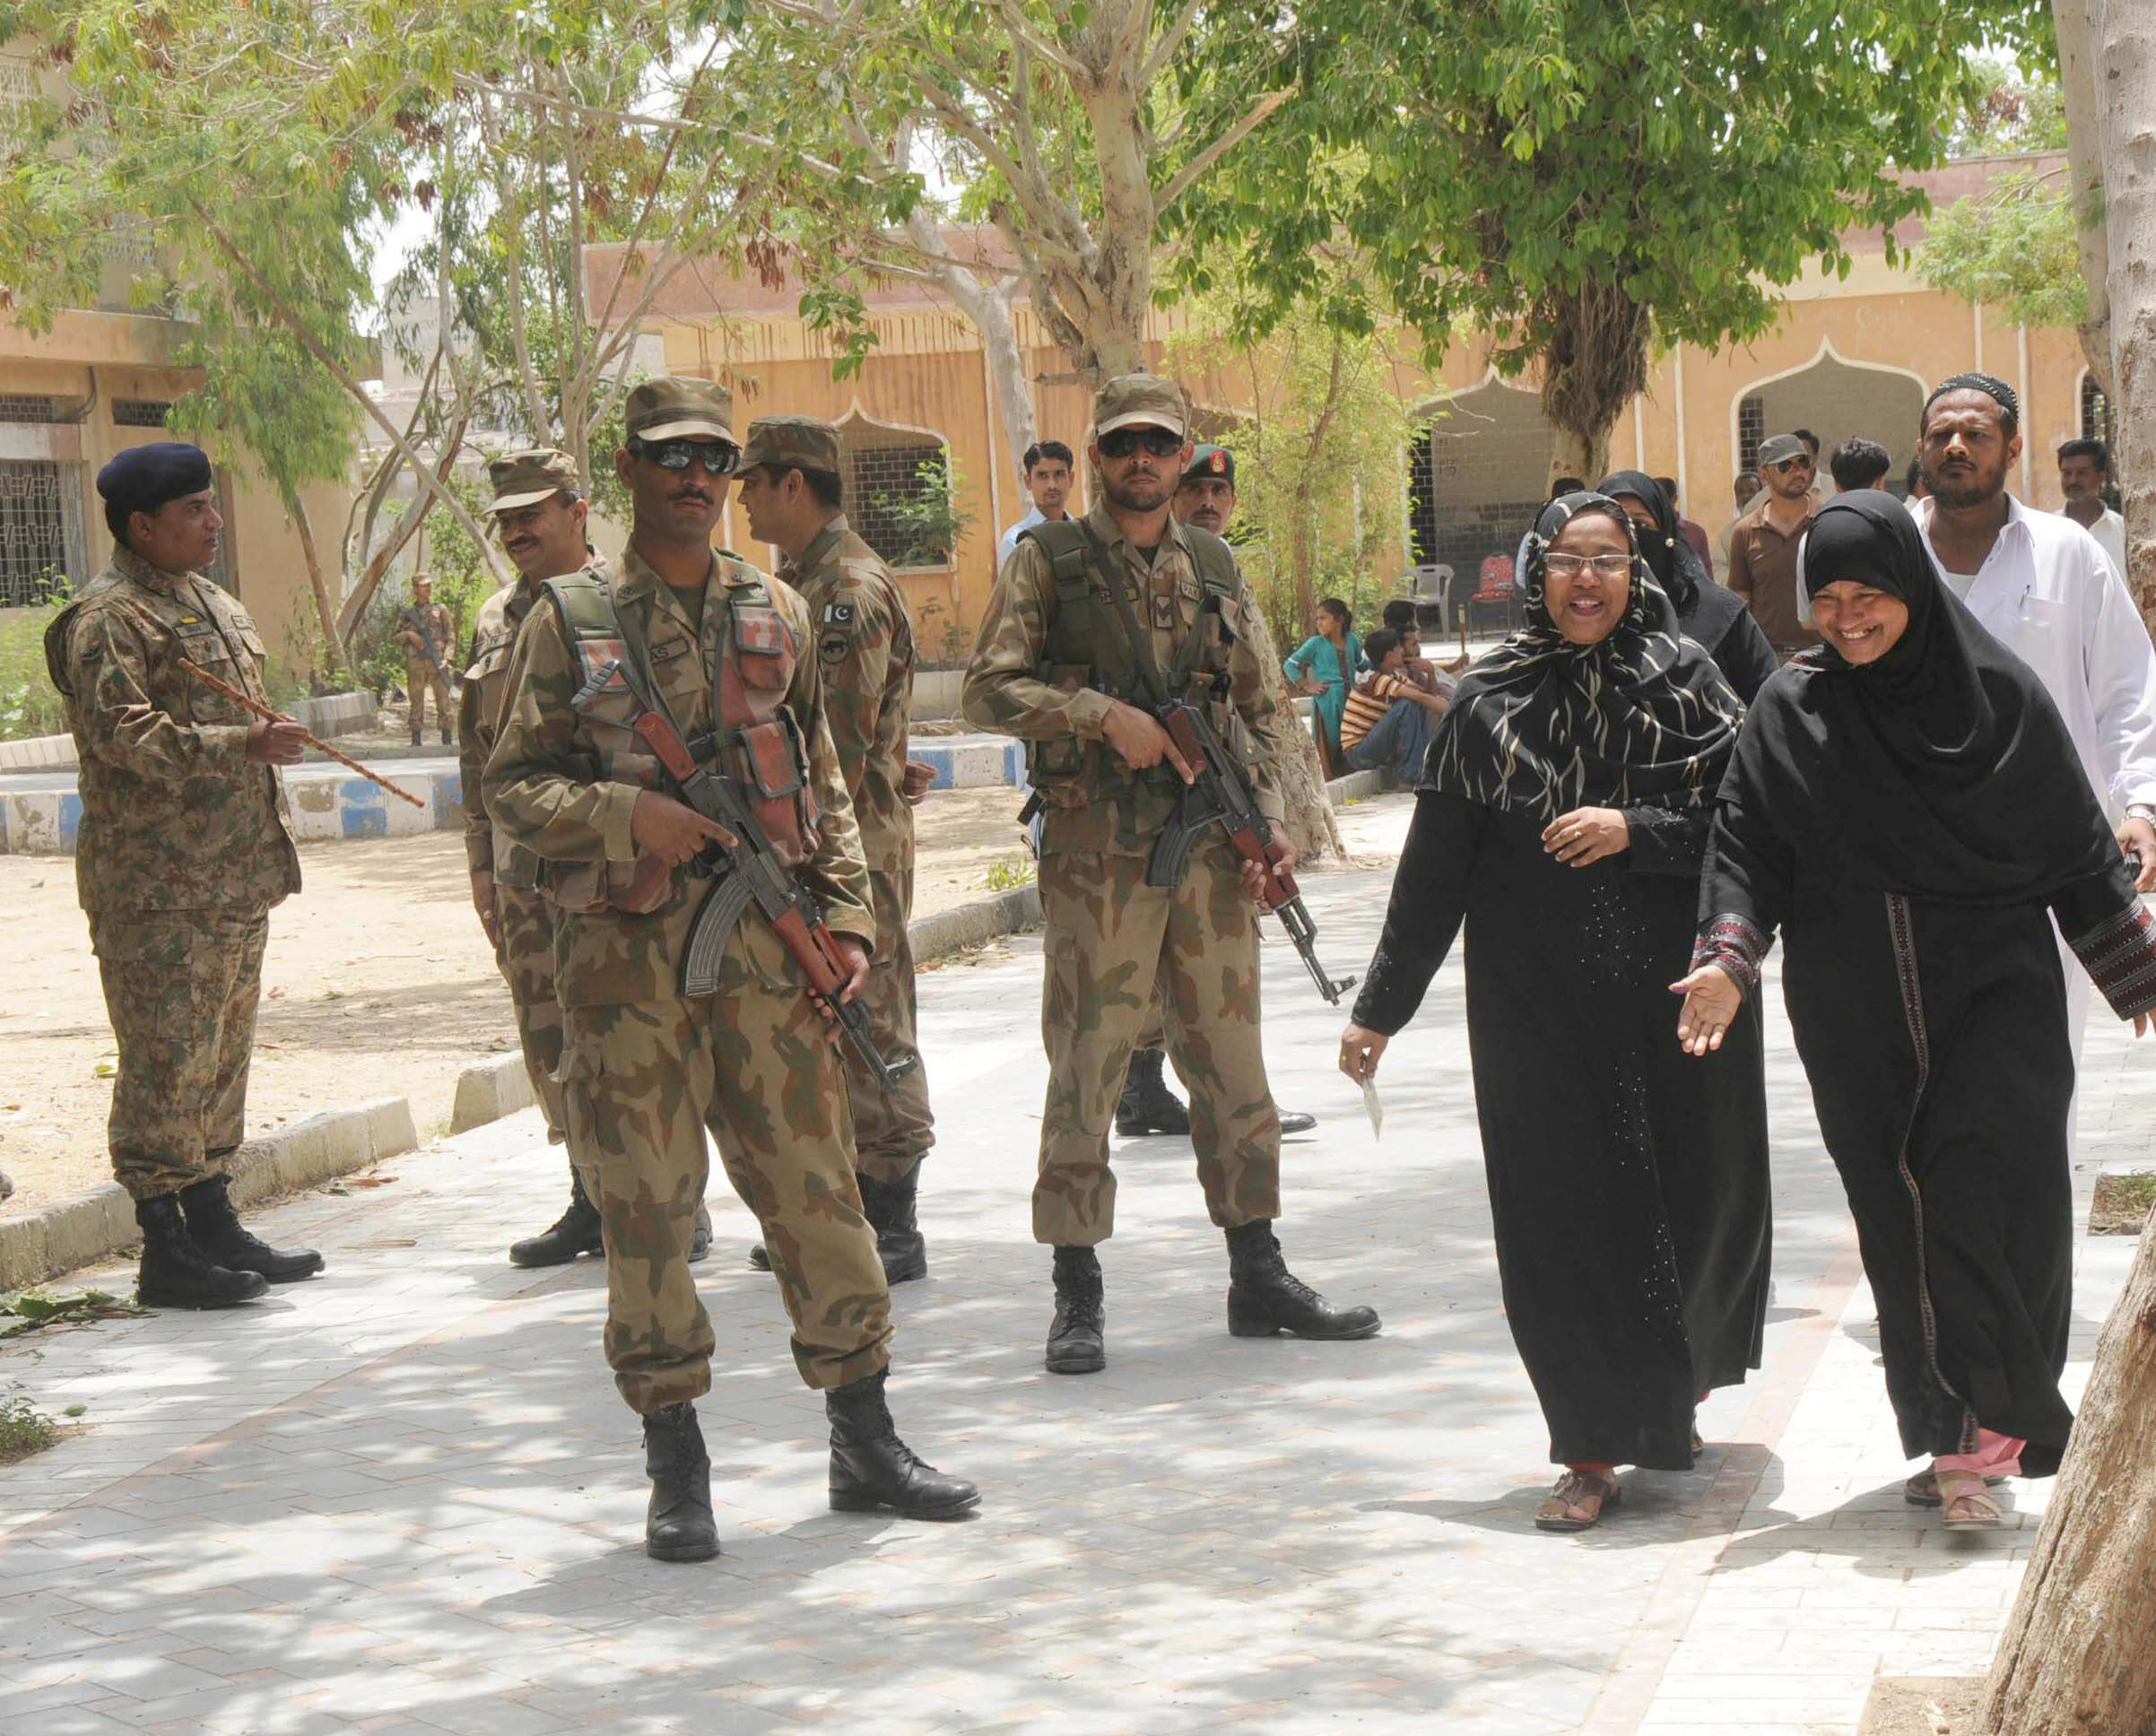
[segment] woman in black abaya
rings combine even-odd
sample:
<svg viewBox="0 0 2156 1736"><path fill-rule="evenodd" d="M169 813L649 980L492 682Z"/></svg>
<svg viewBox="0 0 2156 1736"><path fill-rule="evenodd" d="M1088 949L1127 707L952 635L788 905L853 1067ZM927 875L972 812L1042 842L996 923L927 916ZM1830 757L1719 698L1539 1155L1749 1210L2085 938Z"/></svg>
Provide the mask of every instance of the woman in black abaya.
<svg viewBox="0 0 2156 1736"><path fill-rule="evenodd" d="M1742 707L1709 658L1678 630L1669 599L1652 581L1620 505L1583 491L1545 508L1528 546L1526 627L1468 672L1434 740L1379 947L1342 1042L1341 1066L1355 1081L1369 1080L1465 924L1468 1027L1505 1310L1550 1429L1552 1460L1567 1467L1535 1520L1545 1530L1583 1530L1619 1498L1618 1465L1682 1470L1693 1463L1698 1400L1758 1366L1769 1249L1766 1123L1757 1019L1739 1020L1711 1066L1697 1072L1668 1046L1668 990L1691 955L1699 870L1714 792L1731 757Z"/></svg>
<svg viewBox="0 0 2156 1736"><path fill-rule="evenodd" d="M1604 478L1595 491L1617 500L1630 515L1641 551L1657 585L1670 596L1681 630L1705 649L1740 699L1749 707L1760 687L1780 666L1774 649L1742 597L1715 581L1695 551L1679 536L1676 509L1655 479L1639 471L1621 471Z"/></svg>
<svg viewBox="0 0 2156 1736"><path fill-rule="evenodd" d="M1887 1384L1907 1453L1934 1458L1908 1491L1958 1529L2001 1522L1986 1480L2056 1471L2073 1421L2057 1385L2067 1352L2073 1237L2066 1128L2074 1071L2051 915L2117 1012L2141 1030L2156 999L2156 935L2058 714L2034 673L1987 634L1938 580L1912 518L1890 494L1863 490L1830 500L1810 528L1801 572L1822 638L1761 690L1719 799L1701 898L1698 968L1685 980L1679 1042L1691 1055L1709 1054L1758 985L1760 963L1778 927L1786 940L1785 995L1823 1136L1848 1194L1879 1314Z"/></svg>

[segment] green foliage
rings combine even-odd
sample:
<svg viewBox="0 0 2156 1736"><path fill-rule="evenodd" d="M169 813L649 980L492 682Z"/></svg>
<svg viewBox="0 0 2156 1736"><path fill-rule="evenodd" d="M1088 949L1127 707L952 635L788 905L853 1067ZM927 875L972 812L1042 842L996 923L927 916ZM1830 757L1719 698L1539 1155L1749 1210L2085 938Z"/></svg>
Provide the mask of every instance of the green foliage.
<svg viewBox="0 0 2156 1736"><path fill-rule="evenodd" d="M1028 851L1000 859L990 865L987 872L977 883L981 888L995 892L1012 890L1034 883L1037 878L1037 863Z"/></svg>
<svg viewBox="0 0 2156 1736"><path fill-rule="evenodd" d="M58 1429L51 1419L35 1408L27 1396L16 1390L0 1401L0 1464L10 1464L49 1448L57 1440Z"/></svg>
<svg viewBox="0 0 2156 1736"><path fill-rule="evenodd" d="M1407 343L1396 326L1359 330L1327 318L1322 299L1301 303L1278 320L1262 343L1246 336L1256 322L1245 299L1222 289L1200 296L1189 306L1189 326L1168 342L1168 366L1182 378L1219 378L1250 406L1232 425L1205 430L1236 453L1238 512L1230 532L1274 633L1285 649L1301 642L1310 630L1309 607L1319 595L1341 595L1363 621L1374 616L1389 592L1375 577L1380 560L1396 543L1404 512L1399 487L1404 455L1432 413L1401 396L1399 363Z"/></svg>
<svg viewBox="0 0 2156 1736"><path fill-rule="evenodd" d="M150 1312L137 1305L107 1292L93 1289L59 1297L35 1289L0 1294L0 1339L13 1337L57 1325L93 1324L109 1318L141 1316Z"/></svg>
<svg viewBox="0 0 2156 1736"><path fill-rule="evenodd" d="M891 563L895 568L948 566L954 561L958 547L977 516L959 504L961 473L948 450L940 457L922 461L915 467L918 490L900 496L880 490L869 499L874 512L901 534L900 551Z"/></svg>
<svg viewBox="0 0 2156 1736"><path fill-rule="evenodd" d="M1942 106L1972 96L1981 81L1966 51L2047 35L2049 10L2037 0L1963 8L1919 0L1799 0L1767 9L1745 0L1328 0L1324 7L1208 9L1208 79L1190 92L1204 107L1265 81L1296 87L1287 107L1186 202L1179 214L1203 270L1237 247L1256 311L1274 318L1301 299L1354 313L1362 280L1421 331L1433 358L1461 327L1493 335L1495 365L1508 375L1538 367L1551 418L1584 440L1599 439L1643 379L1650 343L1688 343L1714 351L1764 333L1778 317L1777 290L1811 265L1844 275L1852 265L1844 231L1891 229L1924 204L1904 173L1940 161ZM1368 257L1367 279L1330 276L1350 247ZM1293 22L1296 52L1280 57L1276 33Z"/></svg>
<svg viewBox="0 0 2156 1736"><path fill-rule="evenodd" d="M65 733L67 725L61 699L50 683L42 647L45 631L64 603L67 594L67 580L61 575L47 602L32 607L0 611L0 740L13 740Z"/></svg>
<svg viewBox="0 0 2156 1736"><path fill-rule="evenodd" d="M2063 172L2041 176L2032 169L2013 172L1985 191L1934 212L1917 255L1917 273L1926 283L1970 301L1999 308L2019 324L2073 327L2087 315L2087 286L2081 265L2068 179Z"/></svg>
<svg viewBox="0 0 2156 1736"><path fill-rule="evenodd" d="M1946 155L1954 158L2016 154L2067 149L2067 131L2063 92L2056 77L2046 74L2029 79L2013 58L1995 55L1971 56L1975 88L1965 92L1959 110L1952 116L1945 143Z"/></svg>

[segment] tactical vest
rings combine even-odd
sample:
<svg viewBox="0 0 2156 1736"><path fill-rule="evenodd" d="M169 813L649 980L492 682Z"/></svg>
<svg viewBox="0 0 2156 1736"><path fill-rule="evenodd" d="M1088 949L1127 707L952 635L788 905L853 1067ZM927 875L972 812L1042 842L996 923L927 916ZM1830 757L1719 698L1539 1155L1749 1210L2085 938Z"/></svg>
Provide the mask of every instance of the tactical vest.
<svg viewBox="0 0 2156 1736"><path fill-rule="evenodd" d="M760 577L747 584L723 587L727 618L721 623L710 708L718 726L686 743L698 760L736 780L773 847L788 866L798 867L813 856L819 838L806 738L786 699L801 650ZM642 709L618 671L633 654L608 584L586 571L547 580L544 586L559 608L583 684L573 700L596 764L596 779L665 790L666 775L632 727ZM671 872L641 856L634 864L546 864L543 890L561 907L586 913L610 908L643 914L657 908L672 895ZM639 673L648 691L662 691L654 670L646 665Z"/></svg>
<svg viewBox="0 0 2156 1736"><path fill-rule="evenodd" d="M1151 704L1121 613L1101 586L1124 583L1122 573L1096 572L1085 532L1074 518L1030 525L1020 536L1036 542L1049 562L1056 602L1048 629L1037 678L1066 692L1089 688L1150 710ZM1195 526L1184 526L1201 587L1199 613L1175 668L1161 671L1171 695L1204 698L1223 739L1248 752L1248 734L1227 701L1228 653L1237 636L1222 613L1222 605L1237 597L1238 586L1232 552L1221 539ZM1067 736L1027 742L1028 781L1052 798L1058 786L1087 782L1111 760L1096 743ZM1125 774L1181 786L1173 768L1163 766L1153 773ZM1146 629L1149 605L1138 606L1141 629ZM1207 631L1209 619L1219 630Z"/></svg>

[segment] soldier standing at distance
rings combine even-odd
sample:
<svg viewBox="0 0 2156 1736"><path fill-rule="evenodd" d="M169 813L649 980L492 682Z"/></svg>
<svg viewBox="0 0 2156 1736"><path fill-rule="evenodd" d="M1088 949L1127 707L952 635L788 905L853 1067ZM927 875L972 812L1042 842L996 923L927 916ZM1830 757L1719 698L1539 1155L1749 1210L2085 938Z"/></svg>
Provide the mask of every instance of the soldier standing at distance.
<svg viewBox="0 0 2156 1736"><path fill-rule="evenodd" d="M828 725L860 831L876 929L874 955L863 998L871 1015L877 1050L888 1061L915 1063L888 1093L851 1051L845 1054L860 1193L891 1284L926 1276L925 1242L916 1221L919 1165L935 1141L929 1094L917 1048L915 969L908 932L914 882L913 803L926 792L926 777L909 779L907 744L916 653L910 611L896 582L874 551L852 531L844 514L839 442L836 427L813 419L776 415L752 422L742 459L740 494L752 536L785 551L778 577L798 590L810 608Z"/></svg>
<svg viewBox="0 0 2156 1736"><path fill-rule="evenodd" d="M467 853L474 903L509 989L527 1072L545 1117L550 1142L564 1142L566 1127L556 1075L562 1050L562 1019L554 991L553 907L537 890L543 866L528 851L496 839L484 799L483 768L497 738L515 638L545 578L582 571L604 578L606 565L586 541L588 507L579 491L574 461L558 449L535 448L508 454L489 465L495 497L488 508L504 548L521 576L482 604L460 693L459 741ZM543 1267L604 1252L598 1212L587 1198L573 1161L569 1207L548 1230L511 1245L509 1260L521 1267ZM710 1220L700 1206L692 1263L708 1248Z"/></svg>
<svg viewBox="0 0 2156 1736"><path fill-rule="evenodd" d="M65 703L79 756L82 814L74 866L119 1055L108 1133L116 1178L132 1197L143 1239L137 1295L147 1306L225 1307L323 1270L317 1252L271 1248L243 1228L229 1198L226 1164L244 1137L246 1093L269 909L300 887L286 795L275 768L301 758L300 726L258 720L178 667L183 657L266 705L265 649L247 611L199 572L215 558L220 530L208 459L192 446L163 441L129 450L106 464L96 481L117 546L111 563L47 629L48 670Z"/></svg>
<svg viewBox="0 0 2156 1736"><path fill-rule="evenodd" d="M1105 1367L1102 1277L1094 1247L1112 1234L1115 1182L1108 1159L1108 1131L1128 1058L1158 994L1178 1072L1192 1090L1192 1134L1210 1214L1226 1233L1230 1262L1229 1330L1238 1335L1368 1338L1380 1324L1370 1308L1334 1309L1288 1272L1271 1226L1278 1215L1279 1121L1265 1077L1259 1034L1258 882L1216 828L1193 848L1182 883L1172 890L1146 885L1148 857L1181 803L1187 768L1143 699L1143 659L1151 659L1172 694L1206 705L1223 740L1248 758L1260 803L1276 828L1282 812L1265 770L1278 727L1257 662L1241 634L1256 605L1227 546L1209 533L1173 521L1169 494L1191 459L1180 388L1154 376L1112 378L1095 397L1092 457L1104 495L1083 520L1030 526L1000 576L964 681L963 710L968 721L1029 742L1029 777L1047 803L1039 872L1048 963L1042 1027L1050 1069L1033 1210L1035 1239L1053 1246L1056 1306L1046 1355L1051 1372L1086 1373Z"/></svg>
<svg viewBox="0 0 2156 1736"><path fill-rule="evenodd" d="M448 676L448 661L452 655L454 629L448 609L431 600L431 580L422 572L411 580L412 602L399 615L396 636L405 649L410 741L413 747L421 744L423 732L425 697L430 690L434 694L441 745L451 744L451 701Z"/></svg>
<svg viewBox="0 0 2156 1736"><path fill-rule="evenodd" d="M742 781L765 829L813 890L858 994L875 933L857 833L824 715L813 621L798 595L709 544L738 456L726 391L700 379L654 379L631 389L615 469L633 499L633 526L618 577L555 580L518 635L500 739L485 771L485 798L502 838L547 861L545 888L558 907L557 988L566 1024L562 1081L570 1148L602 1216L610 1284L605 1349L623 1397L643 1418L652 1493L645 1543L662 1560L706 1559L718 1549L709 1497L709 1465L692 1402L709 1389L713 1334L685 1258L708 1175L708 1128L737 1192L763 1224L804 1382L824 1392L831 1428L830 1502L844 1511L888 1506L909 1517L950 1518L978 1504L974 1486L925 1466L899 1439L884 1400L890 1333L888 1288L857 1192L840 1063L793 957L752 905L726 939L716 993L688 999L680 990L682 952L711 889L699 854L731 835L671 794L633 722L640 713L616 665L634 661L705 764Z"/></svg>

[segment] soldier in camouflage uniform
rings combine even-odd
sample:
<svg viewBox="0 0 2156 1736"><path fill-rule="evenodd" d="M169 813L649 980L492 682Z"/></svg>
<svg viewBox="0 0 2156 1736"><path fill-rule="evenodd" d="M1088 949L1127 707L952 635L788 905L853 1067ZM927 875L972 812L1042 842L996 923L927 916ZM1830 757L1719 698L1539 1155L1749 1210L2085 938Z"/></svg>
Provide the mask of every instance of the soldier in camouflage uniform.
<svg viewBox="0 0 2156 1736"><path fill-rule="evenodd" d="M1198 1173L1213 1220L1225 1230L1230 1255L1229 1328L1234 1334L1363 1339L1379 1329L1370 1308L1335 1309L1288 1272L1270 1225L1278 1215L1279 1125L1259 1044L1258 873L1239 860L1216 827L1195 846L1179 887L1147 886L1148 856L1180 803L1188 769L1144 699L1147 658L1171 692L1208 707L1224 742L1248 759L1260 805L1277 826L1282 810L1267 773L1278 725L1257 664L1240 630L1256 606L1225 543L1170 516L1169 494L1191 458L1180 388L1152 375L1111 379L1097 394L1092 456L1103 496L1082 522L1030 526L1000 575L966 675L962 707L968 721L1029 742L1029 777L1047 805L1039 870L1048 965L1042 1025L1050 1069L1033 1206L1034 1237L1053 1246L1056 1309L1046 1355L1051 1372L1086 1373L1105 1367L1103 1287L1095 1247L1111 1235L1115 1189L1107 1136L1129 1055L1158 993L1177 1069L1190 1089Z"/></svg>
<svg viewBox="0 0 2156 1736"><path fill-rule="evenodd" d="M510 993L526 1070L546 1119L550 1142L562 1143L566 1136L557 1072L562 1051L562 1020L554 993L553 907L537 890L538 863L514 845L498 846L483 797L482 769L496 740L515 638L546 577L584 570L604 577L605 564L585 540L588 508L580 493L573 459L556 450L535 447L499 457L489 466L495 496L489 508L504 548L522 576L488 599L478 613L470 663L460 690L459 738L467 853L474 903ZM571 1163L569 1206L550 1228L512 1245L509 1257L519 1267L545 1267L604 1252L600 1221ZM702 1258L710 1240L710 1219L700 1202L691 1262Z"/></svg>
<svg viewBox="0 0 2156 1736"><path fill-rule="evenodd" d="M698 379L656 379L631 389L616 470L633 499L633 528L618 577L552 581L520 630L511 664L508 707L482 781L500 837L543 860L542 886L557 907L556 985L566 1024L561 1078L570 1149L602 1217L610 1289L605 1350L623 1397L643 1418L652 1493L645 1544L658 1559L704 1559L717 1551L707 1456L692 1402L709 1389L713 1336L684 1256L708 1174L708 1128L735 1189L762 1222L804 1381L823 1392L831 1425L830 1503L840 1510L889 1506L908 1516L950 1518L978 1503L973 1485L927 1468L899 1440L883 1398L890 1334L888 1289L859 1201L841 1067L794 957L752 905L726 938L714 994L682 994L683 951L712 888L702 853L736 840L673 794L635 722L641 713L622 666L665 704L702 763L739 781L764 830L813 891L851 973L842 999L859 994L875 933L857 833L825 719L813 624L799 595L709 543L738 456L726 391Z"/></svg>
<svg viewBox="0 0 2156 1736"><path fill-rule="evenodd" d="M895 580L874 551L852 531L844 514L839 440L835 426L807 418L775 415L752 422L742 461L741 498L752 537L785 551L778 577L799 591L810 610L828 723L861 837L869 875L877 948L863 998L870 1011L877 1050L887 1061L913 1063L895 1089L887 1091L850 1050L846 1056L861 1197L891 1283L926 1275L925 1242L917 1225L919 1163L935 1141L930 1098L917 1049L915 971L908 931L914 881L914 825L906 791L908 725L916 656L910 611Z"/></svg>
<svg viewBox="0 0 2156 1736"><path fill-rule="evenodd" d="M430 690L433 694L441 744L451 744L451 699L448 678L448 662L453 652L454 627L447 608L432 601L430 578L422 573L412 579L412 602L400 614L395 636L405 649L410 742L420 746L423 732L425 699Z"/></svg>
<svg viewBox="0 0 2156 1736"><path fill-rule="evenodd" d="M227 1306L323 1270L318 1253L271 1248L243 1228L229 1199L227 1162L244 1137L246 1093L269 909L299 889L300 878L289 809L276 767L300 759L300 725L262 721L181 670L183 658L265 704L265 648L249 615L199 571L215 558L220 528L208 460L191 446L162 441L122 453L97 478L117 546L111 563L48 627L44 646L52 682L64 699L80 762L76 874L119 1055L108 1132L115 1176L131 1196L144 1237L137 1293L145 1306Z"/></svg>

